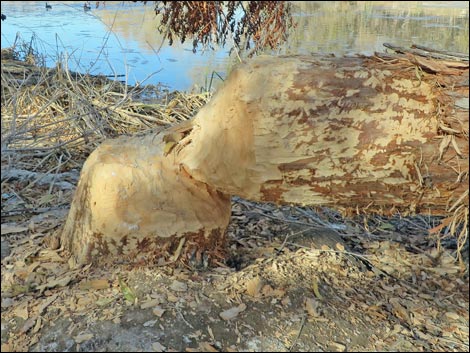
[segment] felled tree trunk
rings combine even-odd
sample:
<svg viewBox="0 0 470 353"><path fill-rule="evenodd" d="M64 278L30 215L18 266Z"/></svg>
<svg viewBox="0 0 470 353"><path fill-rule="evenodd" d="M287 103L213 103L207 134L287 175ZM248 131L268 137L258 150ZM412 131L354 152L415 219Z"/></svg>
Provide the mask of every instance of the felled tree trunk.
<svg viewBox="0 0 470 353"><path fill-rule="evenodd" d="M325 205L337 208L376 211L389 214L398 211L445 213L453 199L457 200L469 188L464 181L468 175L468 64L455 63L466 70L449 69L455 80L440 75L428 74L412 65L408 60L388 63L369 58L264 57L257 59L233 72L223 88L199 113L194 122L194 128L189 137L193 141L177 154L178 160L193 177L227 193L253 200L281 202L309 205ZM466 107L458 106L466 102Z"/></svg>
<svg viewBox="0 0 470 353"><path fill-rule="evenodd" d="M157 135L106 143L94 152L85 165L63 236L65 242L80 262L95 260L99 254L110 252L117 255L151 251L149 244L178 243L175 239L199 239L195 243L208 252L221 245L229 214L229 195L237 195L251 200L308 205L323 205L345 211L391 213L395 212L445 214L468 211L468 61L437 60L408 54L341 58L319 56L259 57L235 69L220 90L193 120Z"/></svg>

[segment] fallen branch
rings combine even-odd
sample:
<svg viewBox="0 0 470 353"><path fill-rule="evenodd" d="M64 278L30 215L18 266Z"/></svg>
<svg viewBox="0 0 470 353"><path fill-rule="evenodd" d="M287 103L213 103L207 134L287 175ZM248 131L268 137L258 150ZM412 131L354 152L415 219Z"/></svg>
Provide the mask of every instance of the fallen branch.
<svg viewBox="0 0 470 353"><path fill-rule="evenodd" d="M66 172L53 174L36 172L18 169L9 169L1 171L1 182L6 181L17 180L22 182L26 181L31 182L32 180L35 184L43 186L44 185L49 185L53 184L54 186L64 190L74 190L79 179L79 172Z"/></svg>

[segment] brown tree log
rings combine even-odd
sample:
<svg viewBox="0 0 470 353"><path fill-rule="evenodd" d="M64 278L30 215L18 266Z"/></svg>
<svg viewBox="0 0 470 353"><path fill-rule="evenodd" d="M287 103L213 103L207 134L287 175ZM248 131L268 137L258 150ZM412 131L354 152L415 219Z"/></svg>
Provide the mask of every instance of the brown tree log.
<svg viewBox="0 0 470 353"><path fill-rule="evenodd" d="M338 58L326 56L259 57L235 69L220 90L192 121L155 135L108 142L95 151L85 165L62 239L80 263L94 260L98 254L132 255L154 250L149 244L181 244L183 239L202 250L219 253L229 216L229 195L237 195L251 200L308 205L323 205L349 212L392 214L396 212L452 215L462 223L468 214L468 61L439 60L406 54Z"/></svg>
<svg viewBox="0 0 470 353"><path fill-rule="evenodd" d="M468 64L458 64L466 69L448 71L456 81L419 71L407 60L390 64L370 58L263 57L257 59L233 72L222 89L200 112L194 121L194 128L189 137L192 141L175 156L192 176L225 192L253 200L269 201L310 205L324 205L345 209L356 208L390 214L396 211L446 213L450 201L458 199L469 187L463 180L468 177L468 108L457 106L455 100L468 100Z"/></svg>

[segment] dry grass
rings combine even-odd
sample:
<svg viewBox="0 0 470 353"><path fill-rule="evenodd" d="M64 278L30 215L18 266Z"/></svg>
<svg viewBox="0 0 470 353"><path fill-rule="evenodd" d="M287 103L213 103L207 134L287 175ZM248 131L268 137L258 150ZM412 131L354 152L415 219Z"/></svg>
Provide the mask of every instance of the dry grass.
<svg viewBox="0 0 470 353"><path fill-rule="evenodd" d="M50 158L51 154L63 155L62 160L73 157L76 162L83 161L93 149L105 139L124 134L133 134L150 130L161 129L192 117L198 109L204 105L209 97L210 93L188 94L180 92L170 93L157 86L128 86L120 82L101 77L73 73L60 66L52 69L34 66L25 62L14 60L11 51L2 51L1 79L2 83L2 166L6 161L8 168L19 168L29 164L29 159L35 158L35 164L44 165L44 161L36 158Z"/></svg>
<svg viewBox="0 0 470 353"><path fill-rule="evenodd" d="M60 65L51 69L42 66L44 60L33 50L23 45L8 49L2 49L1 76L1 103L2 223L11 221L10 217L29 217L33 214L68 207L71 202L73 187L77 182L82 165L91 152L105 139L123 135L130 135L163 129L171 125L191 118L210 98L210 93L188 94L181 92L171 92L160 86L131 86L103 77L88 75L72 72Z"/></svg>

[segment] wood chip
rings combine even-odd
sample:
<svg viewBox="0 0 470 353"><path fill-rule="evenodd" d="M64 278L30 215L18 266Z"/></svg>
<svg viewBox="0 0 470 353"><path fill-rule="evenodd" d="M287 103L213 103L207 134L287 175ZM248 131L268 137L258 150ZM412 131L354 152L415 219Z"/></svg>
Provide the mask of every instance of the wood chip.
<svg viewBox="0 0 470 353"><path fill-rule="evenodd" d="M142 309L146 309L156 307L159 303L160 305L161 300L157 299L152 299L147 301L146 301L141 304L140 308Z"/></svg>
<svg viewBox="0 0 470 353"><path fill-rule="evenodd" d="M218 352L218 350L208 342L200 342L199 344L199 348L201 352Z"/></svg>
<svg viewBox="0 0 470 353"><path fill-rule="evenodd" d="M452 320L459 320L460 316L457 313L453 312L447 312L446 311L445 316L448 318Z"/></svg>
<svg viewBox="0 0 470 353"><path fill-rule="evenodd" d="M177 292L183 292L187 291L187 284L176 280L170 285L170 289L171 289Z"/></svg>
<svg viewBox="0 0 470 353"><path fill-rule="evenodd" d="M153 313L154 314L159 317L163 317L162 316L166 310L161 308L160 306L155 306L157 307L154 307L152 311Z"/></svg>
<svg viewBox="0 0 470 353"><path fill-rule="evenodd" d="M345 249L344 245L339 243L338 241L335 245L336 249L340 251L344 251Z"/></svg>
<svg viewBox="0 0 470 353"><path fill-rule="evenodd" d="M263 283L259 276L258 276L246 282L246 288L247 294L253 297L260 297L261 295L261 290L263 286Z"/></svg>
<svg viewBox="0 0 470 353"><path fill-rule="evenodd" d="M78 344L82 343L91 339L94 335L90 333L88 334L84 334L78 335L74 337L74 341Z"/></svg>
<svg viewBox="0 0 470 353"><path fill-rule="evenodd" d="M22 303L14 308L13 313L12 311L13 316L16 316L22 318L23 320L27 320L29 318L28 309L28 304L26 302Z"/></svg>
<svg viewBox="0 0 470 353"><path fill-rule="evenodd" d="M305 309L310 316L315 317L319 317L320 315L318 311L319 306L319 302L316 300L312 298L306 298L305 303Z"/></svg>
<svg viewBox="0 0 470 353"><path fill-rule="evenodd" d="M167 348L158 342L154 342L156 343L152 343L152 348L154 352L164 352L166 349Z"/></svg>
<svg viewBox="0 0 470 353"><path fill-rule="evenodd" d="M80 287L81 289L85 290L96 290L105 289L110 287L109 281L106 279L95 279L93 280L87 281L81 284Z"/></svg>
<svg viewBox="0 0 470 353"><path fill-rule="evenodd" d="M239 313L244 311L246 309L246 305L243 303L238 306L239 307L234 307L224 311L219 314L222 319L227 321L232 319L238 316Z"/></svg>
<svg viewBox="0 0 470 353"><path fill-rule="evenodd" d="M337 352L344 352L346 350L346 346L343 344L336 342L331 342L328 347L330 351Z"/></svg>

